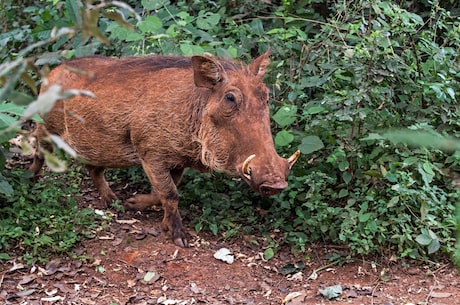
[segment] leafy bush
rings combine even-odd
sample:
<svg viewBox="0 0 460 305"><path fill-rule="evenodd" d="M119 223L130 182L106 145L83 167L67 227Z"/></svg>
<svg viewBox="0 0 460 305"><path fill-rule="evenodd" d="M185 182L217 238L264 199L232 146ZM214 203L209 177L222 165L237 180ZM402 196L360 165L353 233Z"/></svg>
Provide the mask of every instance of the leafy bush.
<svg viewBox="0 0 460 305"><path fill-rule="evenodd" d="M66 34L35 49L40 65L53 64L57 50L66 49L65 56L69 58L96 53L120 56L157 53L190 55L204 52L247 60L271 47L273 63L265 81L271 85L273 129L278 152L286 156L298 147L303 153L289 179L290 187L275 198L266 199L251 193L241 180L220 179L221 175L197 175L192 172L185 177L181 188L184 195L182 203L200 216L193 219L196 231L204 229L228 237L262 230L272 248L285 244L302 251L311 243L319 241L349 245L351 256L397 251L401 257L424 258L439 250L453 254L456 225L454 212L460 191L452 184L452 174L459 171L458 149L444 150L395 144L385 131L395 128L407 128L437 135L459 137L459 111L458 100L460 68L458 63L460 19L452 13L460 7L454 0L440 3L396 1L355 1L347 6L343 2L318 0L284 1L279 4L249 1L128 1L134 10L124 6L108 9L88 5L90 27L82 27L77 2L71 1L48 1L41 7L26 8L35 16L33 25L11 29L0 38L0 46L24 46L49 38L54 26L74 26L78 29L69 38ZM22 79L28 91L35 91L30 78L23 76L24 69L12 75ZM0 58L8 63L14 62L15 55L0 50ZM133 10L143 18L133 17Z"/></svg>
<svg viewBox="0 0 460 305"><path fill-rule="evenodd" d="M23 172L15 170L9 176L14 187L14 194L7 197L6 201L0 204L0 259L9 257L8 251L23 251L21 257L30 263L35 259L48 259L50 255L69 252L82 237L91 235L91 231L97 224L94 212L88 208L79 210L74 198L77 194L75 186L68 186L54 176L45 178L38 183L32 184Z"/></svg>
<svg viewBox="0 0 460 305"><path fill-rule="evenodd" d="M24 250L23 259L31 262L35 259L45 259L52 253L67 252L86 234L83 228L90 229L95 222L94 212L86 209L79 211L74 198L78 186L72 185L68 187L59 180L48 178L32 185L30 181L30 172L21 169L11 170L7 169L7 159L11 156L9 139L16 133L23 133L21 127L28 119L41 120L36 114L43 114L58 100L77 94L87 94L79 89L62 92L59 86L53 86L36 99L37 83L41 76L46 77L48 65L57 64L62 56L88 55L102 43L90 40L92 36L105 43L109 43L96 25L101 15L120 23L125 23L116 9L108 11L105 3L83 6L82 2L70 1L61 2L49 0L27 6L24 2L5 1L1 2L0 17L3 32L0 36L0 216L0 259L8 259L9 255L5 251ZM45 158L48 166L55 170L64 170L63 162L50 152L45 152ZM116 7L133 12L131 8L122 2L115 2ZM73 152L58 138L53 138L57 144L68 152ZM64 18L59 14L64 11Z"/></svg>

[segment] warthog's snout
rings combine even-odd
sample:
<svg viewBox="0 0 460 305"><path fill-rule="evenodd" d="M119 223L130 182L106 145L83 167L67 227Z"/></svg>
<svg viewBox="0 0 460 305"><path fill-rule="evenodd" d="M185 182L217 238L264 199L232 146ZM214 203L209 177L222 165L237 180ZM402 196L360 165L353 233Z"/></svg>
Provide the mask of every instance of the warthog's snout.
<svg viewBox="0 0 460 305"><path fill-rule="evenodd" d="M271 162L264 162L264 158L257 159L255 154L251 155L247 158L245 160L239 170L242 176L249 185L256 191L265 196L270 196L278 194L288 186L286 180L290 172L290 170L297 160L300 154L298 149L292 156L286 159L278 156Z"/></svg>
<svg viewBox="0 0 460 305"><path fill-rule="evenodd" d="M277 182L273 182L275 183L268 182L264 183L259 187L259 191L262 195L266 196L270 196L275 195L279 193L283 190L288 186L288 183L285 181L281 181Z"/></svg>

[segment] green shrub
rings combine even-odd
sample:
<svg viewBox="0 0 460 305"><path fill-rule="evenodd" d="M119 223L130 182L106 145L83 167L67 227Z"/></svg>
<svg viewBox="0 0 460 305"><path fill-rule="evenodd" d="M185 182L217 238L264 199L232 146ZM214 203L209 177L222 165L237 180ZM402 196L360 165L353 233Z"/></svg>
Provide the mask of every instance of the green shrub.
<svg viewBox="0 0 460 305"><path fill-rule="evenodd" d="M78 209L75 199L77 188L64 184L62 179L55 176L44 178L34 185L22 171L16 170L10 173L10 182L13 186L13 195L7 197L5 201L0 205L0 257L7 257L6 254L11 251L21 251L23 259L29 262L34 259L46 259L55 254L68 253L82 237L88 234L97 224L94 212L89 209Z"/></svg>

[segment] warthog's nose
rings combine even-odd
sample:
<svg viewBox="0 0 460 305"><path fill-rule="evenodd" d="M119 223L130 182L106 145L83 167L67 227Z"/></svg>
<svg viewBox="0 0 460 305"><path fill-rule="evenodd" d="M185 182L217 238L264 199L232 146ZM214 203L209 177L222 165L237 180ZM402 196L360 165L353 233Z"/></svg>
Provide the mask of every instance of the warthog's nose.
<svg viewBox="0 0 460 305"><path fill-rule="evenodd" d="M267 182L262 184L259 188L261 194L265 196L271 196L279 193L283 190L288 186L288 183L284 181L279 181L281 182L269 183Z"/></svg>

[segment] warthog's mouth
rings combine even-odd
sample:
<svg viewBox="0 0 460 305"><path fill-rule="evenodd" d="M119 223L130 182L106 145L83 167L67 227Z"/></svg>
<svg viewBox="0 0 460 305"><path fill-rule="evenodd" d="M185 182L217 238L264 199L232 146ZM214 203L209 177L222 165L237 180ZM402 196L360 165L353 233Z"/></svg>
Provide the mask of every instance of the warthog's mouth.
<svg viewBox="0 0 460 305"><path fill-rule="evenodd" d="M267 182L263 183L259 186L259 193L263 195L264 196L270 196L275 195L279 193L283 190L288 186L288 183L285 181L279 181L281 182L271 183Z"/></svg>
<svg viewBox="0 0 460 305"><path fill-rule="evenodd" d="M243 163L241 167L241 173L244 178L251 187L258 192L265 196L271 196L279 193L286 188L289 184L284 180L288 177L282 177L276 178L272 181L264 180L258 183L253 175L253 171L251 167L251 161L257 156L254 154L248 157ZM293 155L286 159L284 159L287 164L289 171L297 160L300 154L299 149ZM282 170L279 172L284 172Z"/></svg>

